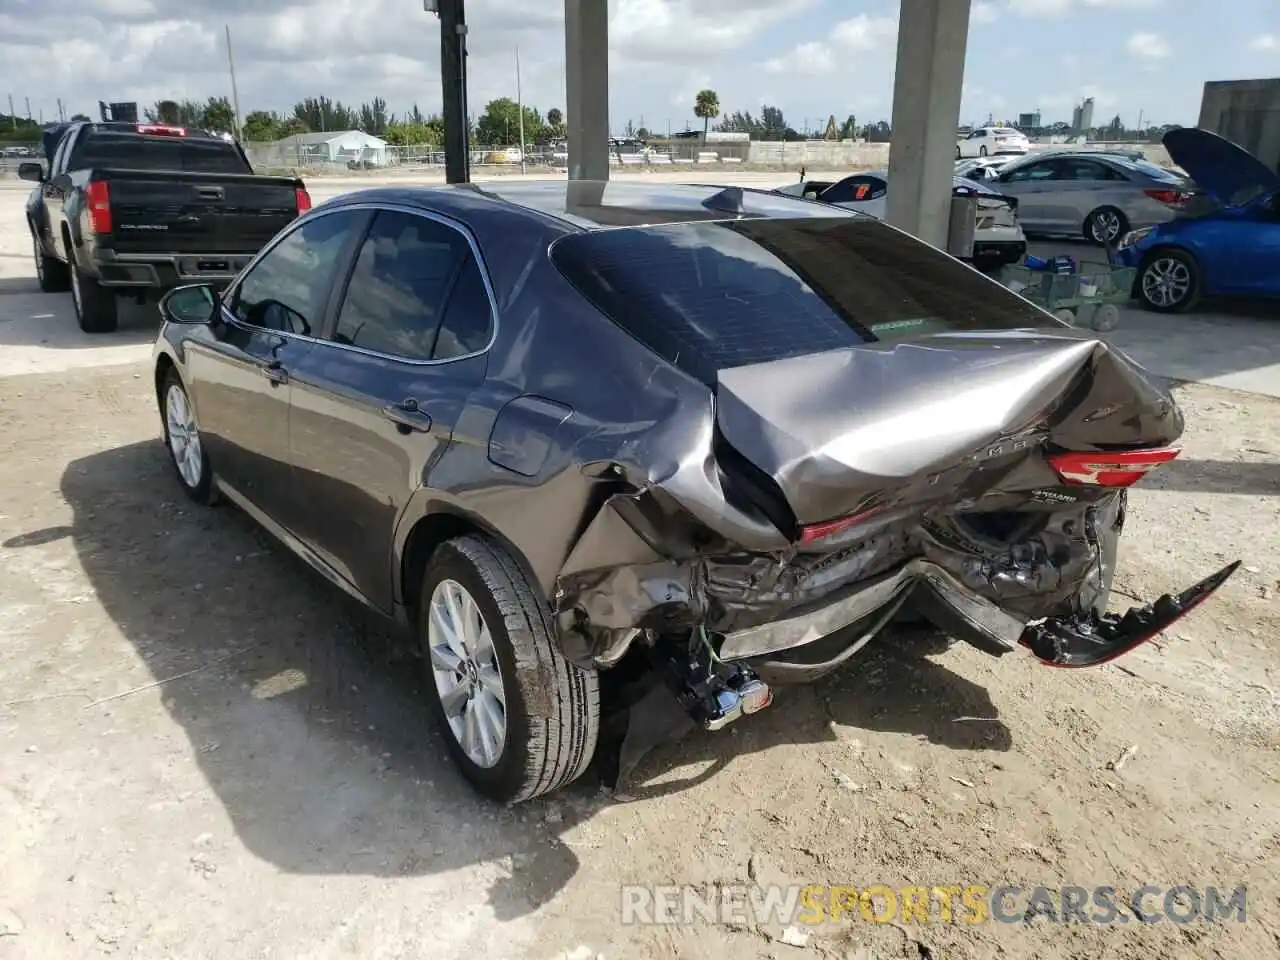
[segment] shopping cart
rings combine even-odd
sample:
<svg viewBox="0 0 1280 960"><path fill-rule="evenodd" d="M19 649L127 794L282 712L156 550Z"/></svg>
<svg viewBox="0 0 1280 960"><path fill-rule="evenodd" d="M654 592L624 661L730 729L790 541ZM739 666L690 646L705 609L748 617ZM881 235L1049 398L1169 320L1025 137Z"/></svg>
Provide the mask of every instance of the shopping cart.
<svg viewBox="0 0 1280 960"><path fill-rule="evenodd" d="M1001 271L1000 282L1011 290L1052 313L1063 322L1103 332L1113 330L1120 321L1119 305L1129 301L1136 276L1135 268L1113 267L1108 264L1082 262L1077 266L1072 262L1073 272L1063 272L1021 264L1007 266Z"/></svg>

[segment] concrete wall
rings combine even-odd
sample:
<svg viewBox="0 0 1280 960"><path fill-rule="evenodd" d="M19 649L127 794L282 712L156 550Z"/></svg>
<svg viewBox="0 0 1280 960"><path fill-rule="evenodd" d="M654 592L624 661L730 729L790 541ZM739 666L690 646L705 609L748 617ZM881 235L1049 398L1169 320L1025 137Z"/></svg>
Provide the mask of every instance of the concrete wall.
<svg viewBox="0 0 1280 960"><path fill-rule="evenodd" d="M1207 82L1204 86L1198 126L1216 133L1244 147L1280 173L1280 78L1270 79Z"/></svg>

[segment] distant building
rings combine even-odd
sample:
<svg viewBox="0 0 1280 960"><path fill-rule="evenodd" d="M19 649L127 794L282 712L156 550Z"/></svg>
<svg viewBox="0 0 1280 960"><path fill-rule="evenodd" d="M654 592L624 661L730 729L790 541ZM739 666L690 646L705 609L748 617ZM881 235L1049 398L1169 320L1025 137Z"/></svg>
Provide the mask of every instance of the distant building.
<svg viewBox="0 0 1280 960"><path fill-rule="evenodd" d="M366 164L372 166L385 166L388 161L387 144L385 140L357 130L312 133L293 135L277 141L276 147L289 159L302 166L308 162L319 163Z"/></svg>
<svg viewBox="0 0 1280 960"><path fill-rule="evenodd" d="M1018 127L1022 130L1030 130L1039 129L1042 125L1041 118L1041 114L1038 110L1030 113L1020 113L1018 119Z"/></svg>
<svg viewBox="0 0 1280 960"><path fill-rule="evenodd" d="M1073 109L1072 126L1072 132L1076 134L1087 133L1093 128L1094 98L1088 97L1083 100L1081 104Z"/></svg>
<svg viewBox="0 0 1280 960"><path fill-rule="evenodd" d="M1228 81L1211 81L1204 84L1198 126L1218 134L1238 144L1259 158L1270 167L1280 173L1280 78Z"/></svg>

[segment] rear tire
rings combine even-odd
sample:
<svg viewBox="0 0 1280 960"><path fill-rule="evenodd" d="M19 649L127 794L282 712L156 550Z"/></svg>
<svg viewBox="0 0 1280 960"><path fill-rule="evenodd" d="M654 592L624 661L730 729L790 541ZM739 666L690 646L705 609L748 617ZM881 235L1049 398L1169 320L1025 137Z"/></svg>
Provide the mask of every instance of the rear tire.
<svg viewBox="0 0 1280 960"><path fill-rule="evenodd" d="M594 756L600 724L599 674L594 670L580 667L564 658L553 635L549 608L514 559L496 543L478 536L465 536L443 543L431 558L423 577L417 612L418 637L426 664L428 694L435 719L455 765L478 793L498 802L517 803L553 792L581 776Z"/></svg>
<svg viewBox="0 0 1280 960"><path fill-rule="evenodd" d="M1082 230L1085 239L1099 246L1115 245L1129 231L1129 224L1123 212L1116 208L1107 206L1098 208L1090 213L1084 222Z"/></svg>
<svg viewBox="0 0 1280 960"><path fill-rule="evenodd" d="M118 303L116 295L111 289L103 287L93 278L81 272L73 263L70 268L71 272L71 288L78 325L83 332L91 334L113 333L118 328Z"/></svg>
<svg viewBox="0 0 1280 960"><path fill-rule="evenodd" d="M65 292L69 289L70 281L67 265L44 251L38 230L32 224L31 229L33 245L33 255L37 272L37 277L41 291L49 293Z"/></svg>

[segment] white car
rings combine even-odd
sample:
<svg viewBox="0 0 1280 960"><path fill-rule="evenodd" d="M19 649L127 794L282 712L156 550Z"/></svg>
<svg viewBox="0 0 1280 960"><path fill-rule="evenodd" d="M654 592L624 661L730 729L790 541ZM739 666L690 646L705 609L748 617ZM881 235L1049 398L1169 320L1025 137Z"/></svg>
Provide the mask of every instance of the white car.
<svg viewBox="0 0 1280 960"><path fill-rule="evenodd" d="M980 269L987 270L1018 262L1026 254L1026 238L1016 214L1017 200L1003 195L984 183L955 176L953 192L958 196L976 195L978 199L972 263ZM888 182L888 171L873 171L849 175L837 181L809 180L779 188L776 192L832 204L880 219L885 217Z"/></svg>
<svg viewBox="0 0 1280 960"><path fill-rule="evenodd" d="M958 140L956 159L992 156L999 154L1026 154L1030 148L1030 140L1019 131L1010 127L989 126L976 129L967 136Z"/></svg>
<svg viewBox="0 0 1280 960"><path fill-rule="evenodd" d="M996 180L1002 169L1020 158L1014 155L992 157L963 159L955 161L954 176L985 182Z"/></svg>

